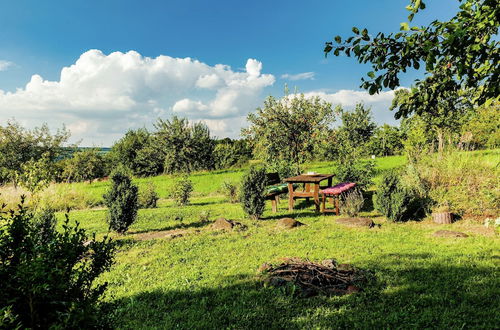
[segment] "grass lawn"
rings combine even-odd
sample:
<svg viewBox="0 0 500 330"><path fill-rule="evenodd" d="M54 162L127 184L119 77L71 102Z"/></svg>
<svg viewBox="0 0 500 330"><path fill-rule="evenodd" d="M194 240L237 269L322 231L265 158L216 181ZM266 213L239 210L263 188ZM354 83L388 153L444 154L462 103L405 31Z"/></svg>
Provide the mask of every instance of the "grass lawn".
<svg viewBox="0 0 500 330"><path fill-rule="evenodd" d="M436 225L429 221L396 224L386 222L368 205L363 215L372 217L381 226L375 229L349 228L335 223L336 216L319 216L313 212L314 208L305 202L299 202L298 209L291 213L287 212L286 201L282 201L279 214L272 214L268 203L263 220L253 221L246 219L239 204L230 204L217 191L224 180L238 181L242 174L242 169L194 174L195 191L190 206L179 208L166 198L162 199L158 208L139 211L139 218L126 235L114 237L118 244L116 262L111 271L99 279L110 284L104 301L111 309L117 328L183 328L187 329L236 328L496 328L500 323L500 279L499 275L500 249L498 237L493 231L486 236L480 225L465 220L449 225ZM266 262L277 262L284 257L300 257L316 261L331 258L374 272L375 280L358 293L339 297L324 297L300 298L277 288L264 287L257 277L257 267ZM81 226L102 236L107 233L106 209L71 210L70 219L80 221ZM244 223L248 229L225 232L211 230L210 225L200 220L200 214L210 212L211 221L221 216ZM294 217L307 225L289 230L277 229L275 220L286 216ZM137 179L140 185L151 180L155 182L161 196L165 197L170 181L169 175L148 179ZM379 174L404 162L402 156L377 159ZM431 235L438 229L459 230L469 234L469 238L439 238ZM106 181L89 185L71 185L99 197L106 188ZM144 239L166 230L176 230L183 235L171 238ZM327 172L331 165L327 163L314 163L309 166L310 171Z"/></svg>

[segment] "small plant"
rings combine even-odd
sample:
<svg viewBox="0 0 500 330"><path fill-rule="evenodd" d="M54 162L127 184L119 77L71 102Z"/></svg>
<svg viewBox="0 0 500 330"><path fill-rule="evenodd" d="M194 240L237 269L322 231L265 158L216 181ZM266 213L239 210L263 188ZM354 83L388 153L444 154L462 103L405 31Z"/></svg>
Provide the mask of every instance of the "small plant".
<svg viewBox="0 0 500 330"><path fill-rule="evenodd" d="M145 188L140 190L139 189L139 193L138 200L139 208L156 208L159 197L157 193L156 192L156 187L153 182L149 182Z"/></svg>
<svg viewBox="0 0 500 330"><path fill-rule="evenodd" d="M171 192L171 196L176 204L180 206L186 206L189 202L190 196L193 190L193 184L187 175L183 175L176 179L173 184Z"/></svg>
<svg viewBox="0 0 500 330"><path fill-rule="evenodd" d="M93 237L88 237L85 231L77 225L70 225L68 215L59 231L54 228L56 220L53 212L45 209L37 215L27 209L22 201L17 210L6 212L0 209L0 223L2 227L0 234L0 328L25 329L48 329L107 328L105 315L99 312L99 300L106 289L106 283L95 284L95 281L101 274L109 269L113 262L114 248L108 237L99 242Z"/></svg>
<svg viewBox="0 0 500 330"><path fill-rule="evenodd" d="M238 190L237 185L229 181L224 181L221 186L221 190L231 203L236 203L238 200Z"/></svg>
<svg viewBox="0 0 500 330"><path fill-rule="evenodd" d="M252 167L246 175L244 176L241 187L240 199L242 204L243 209L248 216L255 220L260 218L264 212L265 204L265 191L267 178L266 177L266 170L263 168L258 168Z"/></svg>
<svg viewBox="0 0 500 330"><path fill-rule="evenodd" d="M362 208L364 204L364 198L361 191L359 189L355 189L350 192L346 193L342 200L341 207L341 211L346 214L350 217L354 217L358 215Z"/></svg>
<svg viewBox="0 0 500 330"><path fill-rule="evenodd" d="M111 229L121 234L125 233L130 225L136 220L138 207L138 187L131 182L131 179L127 173L123 168L118 168L111 176L112 186L103 196L105 203L108 208L108 220L110 228Z"/></svg>
<svg viewBox="0 0 500 330"><path fill-rule="evenodd" d="M211 212L206 210L203 210L199 215L199 221L202 223L206 223L210 221L210 216Z"/></svg>
<svg viewBox="0 0 500 330"><path fill-rule="evenodd" d="M377 189L374 199L375 208L379 211L391 221L407 221L411 219L417 219L423 216L428 203L428 201L425 197L421 195L415 187L404 184L403 177L404 179L404 173L400 170L392 170L386 173L385 173Z"/></svg>

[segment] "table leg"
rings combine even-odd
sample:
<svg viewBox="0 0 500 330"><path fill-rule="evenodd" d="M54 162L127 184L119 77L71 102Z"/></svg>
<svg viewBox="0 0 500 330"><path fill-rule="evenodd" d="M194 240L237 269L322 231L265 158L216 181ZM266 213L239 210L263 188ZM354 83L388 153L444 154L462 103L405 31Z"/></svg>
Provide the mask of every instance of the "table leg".
<svg viewBox="0 0 500 330"><path fill-rule="evenodd" d="M331 187L332 185L332 178L331 177L327 179L329 180L327 181L328 183L328 187Z"/></svg>
<svg viewBox="0 0 500 330"><path fill-rule="evenodd" d="M314 186L314 200L316 208L316 211L319 212L320 210L319 192L319 183L316 183Z"/></svg>
<svg viewBox="0 0 500 330"><path fill-rule="evenodd" d="M294 191L293 184L289 183L288 183L289 201L289 211L293 211L294 203Z"/></svg>

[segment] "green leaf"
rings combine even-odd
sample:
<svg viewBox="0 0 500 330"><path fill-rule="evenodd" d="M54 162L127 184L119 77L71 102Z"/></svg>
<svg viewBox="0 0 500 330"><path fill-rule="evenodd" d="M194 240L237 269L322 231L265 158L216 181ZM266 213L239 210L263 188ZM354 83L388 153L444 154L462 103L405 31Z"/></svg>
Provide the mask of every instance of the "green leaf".
<svg viewBox="0 0 500 330"><path fill-rule="evenodd" d="M368 32L366 28L362 30L362 36L364 37L368 36Z"/></svg>
<svg viewBox="0 0 500 330"><path fill-rule="evenodd" d="M336 36L334 39L336 42L340 44L341 42L341 37L340 36Z"/></svg>
<svg viewBox="0 0 500 330"><path fill-rule="evenodd" d="M353 27L352 30L355 34L359 34L359 29L357 27Z"/></svg>
<svg viewBox="0 0 500 330"><path fill-rule="evenodd" d="M403 31L408 31L410 30L409 25L407 22L404 22L400 23L401 28L399 29Z"/></svg>
<svg viewBox="0 0 500 330"><path fill-rule="evenodd" d="M371 78L373 79L375 77L375 73L372 71L370 71L370 73L369 71L367 75Z"/></svg>

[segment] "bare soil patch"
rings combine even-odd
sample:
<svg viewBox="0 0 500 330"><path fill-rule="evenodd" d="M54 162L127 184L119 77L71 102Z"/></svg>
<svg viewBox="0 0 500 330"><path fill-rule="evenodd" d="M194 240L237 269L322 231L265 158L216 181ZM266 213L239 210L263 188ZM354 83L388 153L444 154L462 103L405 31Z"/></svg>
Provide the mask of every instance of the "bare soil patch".
<svg viewBox="0 0 500 330"><path fill-rule="evenodd" d="M290 229L304 225L304 224L292 218L283 218L279 220L278 219L277 226L278 228L289 229Z"/></svg>

